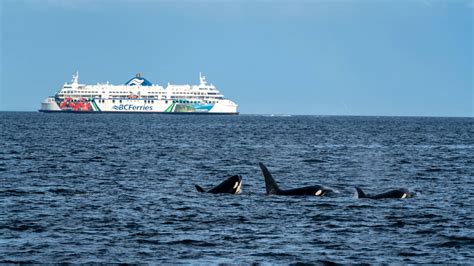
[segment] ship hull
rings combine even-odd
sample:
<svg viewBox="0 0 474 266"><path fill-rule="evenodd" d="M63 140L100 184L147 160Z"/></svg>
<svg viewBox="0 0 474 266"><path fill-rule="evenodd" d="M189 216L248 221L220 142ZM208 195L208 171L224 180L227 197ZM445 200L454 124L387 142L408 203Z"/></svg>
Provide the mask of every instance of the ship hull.
<svg viewBox="0 0 474 266"><path fill-rule="evenodd" d="M175 115L239 115L239 112L232 113L228 112L163 112L143 111L139 112L117 111L109 111L87 112L78 111L64 110L44 110L40 109L37 111L44 113L65 113L86 114L99 114L103 113L112 114L154 114Z"/></svg>
<svg viewBox="0 0 474 266"><path fill-rule="evenodd" d="M48 97L41 104L41 108L38 112L51 113L132 113L175 114L221 115L238 115L237 106L232 102L228 100L224 100L218 103L202 103L178 100L161 100L139 99L93 99L81 101L75 101Z"/></svg>

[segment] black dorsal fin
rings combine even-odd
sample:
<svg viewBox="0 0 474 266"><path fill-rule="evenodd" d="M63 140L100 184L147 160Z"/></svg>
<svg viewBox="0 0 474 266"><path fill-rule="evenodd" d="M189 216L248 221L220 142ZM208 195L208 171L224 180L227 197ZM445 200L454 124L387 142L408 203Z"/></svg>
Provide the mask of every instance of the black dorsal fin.
<svg viewBox="0 0 474 266"><path fill-rule="evenodd" d="M355 187L355 188L357 192L357 198L367 198L367 196L360 187Z"/></svg>
<svg viewBox="0 0 474 266"><path fill-rule="evenodd" d="M264 164L260 162L259 165L261 169L262 173L264 177L267 194L278 194L278 193L280 190L276 182L273 178L271 174Z"/></svg>
<svg viewBox="0 0 474 266"><path fill-rule="evenodd" d="M198 192L205 192L205 190L201 187L199 185L195 185L196 188Z"/></svg>

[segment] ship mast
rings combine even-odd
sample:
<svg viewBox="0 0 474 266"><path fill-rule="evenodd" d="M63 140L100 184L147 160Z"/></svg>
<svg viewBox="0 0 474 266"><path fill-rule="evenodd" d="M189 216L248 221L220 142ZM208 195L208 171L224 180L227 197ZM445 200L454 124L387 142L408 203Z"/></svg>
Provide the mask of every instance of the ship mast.
<svg viewBox="0 0 474 266"><path fill-rule="evenodd" d="M200 80L200 84L201 86L205 86L207 84L205 76L203 76L201 72L199 72Z"/></svg>
<svg viewBox="0 0 474 266"><path fill-rule="evenodd" d="M78 81L79 75L77 70L75 74L74 73L71 81L71 84L78 84Z"/></svg>

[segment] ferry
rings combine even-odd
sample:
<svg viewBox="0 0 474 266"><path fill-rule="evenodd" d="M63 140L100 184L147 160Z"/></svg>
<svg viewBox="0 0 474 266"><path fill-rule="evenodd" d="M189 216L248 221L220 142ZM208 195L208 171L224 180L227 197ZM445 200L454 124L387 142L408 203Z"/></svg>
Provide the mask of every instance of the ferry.
<svg viewBox="0 0 474 266"><path fill-rule="evenodd" d="M79 84L79 75L77 71L73 76L70 83L65 83L54 96L46 98L41 104L40 112L105 113L152 113L175 114L229 114L234 115L239 114L237 109L238 105L232 101L225 98L217 88L212 84L208 84L205 76L199 73L200 82L199 85L174 85L169 83L166 87L151 83L139 73L123 85L113 85L108 82L94 85Z"/></svg>

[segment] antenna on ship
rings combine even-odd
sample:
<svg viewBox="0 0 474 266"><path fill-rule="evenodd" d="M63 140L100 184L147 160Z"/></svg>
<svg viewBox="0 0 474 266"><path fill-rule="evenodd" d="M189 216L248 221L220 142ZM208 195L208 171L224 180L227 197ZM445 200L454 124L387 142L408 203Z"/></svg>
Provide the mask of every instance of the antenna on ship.
<svg viewBox="0 0 474 266"><path fill-rule="evenodd" d="M77 84L78 82L79 74L77 70L75 74L73 74L72 81L71 80L72 84Z"/></svg>
<svg viewBox="0 0 474 266"><path fill-rule="evenodd" d="M200 80L200 85L206 85L206 81L205 76L203 76L201 72L199 72Z"/></svg>

